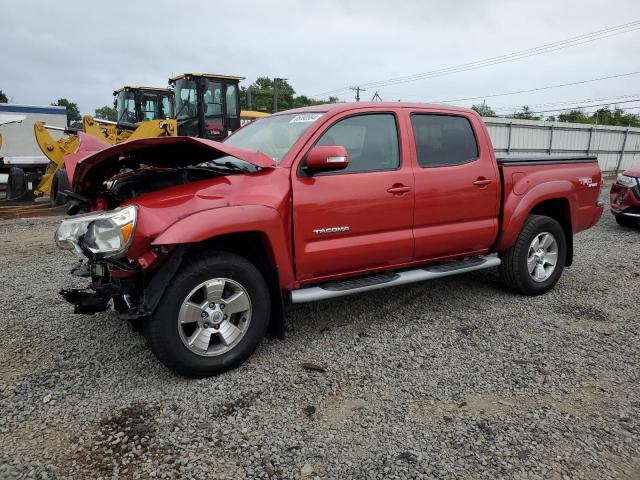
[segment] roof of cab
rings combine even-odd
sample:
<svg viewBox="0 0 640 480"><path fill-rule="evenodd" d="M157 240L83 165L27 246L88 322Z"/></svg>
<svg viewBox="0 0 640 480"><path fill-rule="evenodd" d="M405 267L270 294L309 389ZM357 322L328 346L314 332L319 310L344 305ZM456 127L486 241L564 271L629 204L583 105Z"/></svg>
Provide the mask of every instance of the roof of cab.
<svg viewBox="0 0 640 480"><path fill-rule="evenodd" d="M168 93L172 91L168 88L156 87L130 86L124 86L120 88L115 90L114 90L113 94L115 95L123 91L130 90L138 90L156 92Z"/></svg>
<svg viewBox="0 0 640 480"><path fill-rule="evenodd" d="M245 77L231 76L214 74L198 73L185 73L169 78L170 83L180 79L191 76L197 77L201 77L217 79L237 80L239 81L245 79Z"/></svg>
<svg viewBox="0 0 640 480"><path fill-rule="evenodd" d="M476 112L467 108L441 104L436 104L409 102L347 102L343 103L324 104L298 108L279 112L273 115L288 113L322 112L331 113L338 113L351 110L366 108L384 109L405 108L445 110L464 113Z"/></svg>

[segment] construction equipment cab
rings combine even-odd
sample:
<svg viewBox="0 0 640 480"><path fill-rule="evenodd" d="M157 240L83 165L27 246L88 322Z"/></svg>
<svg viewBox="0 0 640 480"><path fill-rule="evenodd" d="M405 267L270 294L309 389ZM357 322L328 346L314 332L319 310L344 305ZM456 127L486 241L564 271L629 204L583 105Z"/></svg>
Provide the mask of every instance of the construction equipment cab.
<svg viewBox="0 0 640 480"><path fill-rule="evenodd" d="M114 91L114 107L117 112L117 121L132 124L152 120L169 118L173 117L173 107L172 90L164 88L140 87L125 86Z"/></svg>
<svg viewBox="0 0 640 480"><path fill-rule="evenodd" d="M169 83L174 89L175 112L178 126L178 135L199 137L218 141L224 139L232 132L240 128L240 114L239 83L244 77L225 76L221 75L185 73L169 79Z"/></svg>

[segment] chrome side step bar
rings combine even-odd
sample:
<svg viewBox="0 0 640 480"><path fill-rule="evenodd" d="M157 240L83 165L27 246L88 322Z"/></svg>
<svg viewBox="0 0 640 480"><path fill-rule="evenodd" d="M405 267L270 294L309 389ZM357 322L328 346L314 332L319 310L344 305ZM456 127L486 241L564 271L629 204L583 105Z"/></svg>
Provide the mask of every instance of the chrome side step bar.
<svg viewBox="0 0 640 480"><path fill-rule="evenodd" d="M314 286L298 289L291 292L291 303L303 303L321 300L402 285L445 277L478 270L499 266L502 260L496 255L490 255L450 261L429 265L419 268L393 272L387 272L361 277L339 281L329 282Z"/></svg>

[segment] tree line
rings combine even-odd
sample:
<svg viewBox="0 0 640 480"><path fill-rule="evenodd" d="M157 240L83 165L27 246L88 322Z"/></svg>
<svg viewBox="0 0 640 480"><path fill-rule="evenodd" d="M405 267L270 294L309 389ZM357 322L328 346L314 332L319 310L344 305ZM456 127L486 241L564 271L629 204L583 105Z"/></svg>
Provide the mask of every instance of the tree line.
<svg viewBox="0 0 640 480"><path fill-rule="evenodd" d="M544 117L532 111L529 106L525 105L515 112L503 117L516 119L553 121L599 125L640 127L640 114L629 113L624 110L615 106L612 110L608 105L600 108L592 113L588 113L580 109L570 109L560 114ZM484 117L496 117L498 116L492 108L484 103L475 105L470 107Z"/></svg>
<svg viewBox="0 0 640 480"><path fill-rule="evenodd" d="M603 125L640 127L640 114L627 113L622 108L605 106L591 113L587 113L581 109L570 109L560 114L544 117L531 110L530 106L524 105L518 110L506 116L506 118L533 120L540 120ZM273 114L274 80L268 77L258 77L250 86L240 88L240 101L242 109L262 111ZM279 79L277 83L277 94L278 110L283 110L327 103L338 103L338 97L330 97L326 99L316 99L301 95L297 95L293 87L285 79ZM69 127L80 121L82 117L77 104L65 98L60 98L51 105L65 107L67 112L67 121ZM117 117L115 108L106 105L95 109L95 117L115 121ZM484 102L470 107L484 117L498 117L494 110ZM0 103L8 103L8 96L0 89Z"/></svg>

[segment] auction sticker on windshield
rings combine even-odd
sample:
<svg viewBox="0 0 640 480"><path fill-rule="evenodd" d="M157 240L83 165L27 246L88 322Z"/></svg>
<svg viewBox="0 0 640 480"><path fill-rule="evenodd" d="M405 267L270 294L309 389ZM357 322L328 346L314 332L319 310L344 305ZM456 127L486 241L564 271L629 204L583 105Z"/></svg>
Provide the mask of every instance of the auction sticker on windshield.
<svg viewBox="0 0 640 480"><path fill-rule="evenodd" d="M291 119L289 123L298 123L313 122L319 118L324 114L322 113L307 113L303 114L299 114L295 116Z"/></svg>

